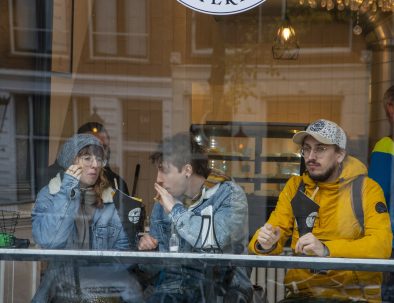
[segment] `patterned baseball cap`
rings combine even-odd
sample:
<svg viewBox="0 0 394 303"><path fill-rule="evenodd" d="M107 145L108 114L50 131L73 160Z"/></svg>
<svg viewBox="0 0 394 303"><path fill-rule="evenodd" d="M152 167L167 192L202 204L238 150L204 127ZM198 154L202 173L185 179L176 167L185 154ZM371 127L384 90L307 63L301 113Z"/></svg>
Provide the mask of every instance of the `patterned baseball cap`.
<svg viewBox="0 0 394 303"><path fill-rule="evenodd" d="M335 123L331 121L323 119L320 119L314 122L309 125L305 131L301 131L297 133L293 136L293 142L297 144L302 145L304 140L306 136L310 135L311 136L321 143L326 144L334 144L338 146L343 149L346 149L346 143L347 139L344 130Z"/></svg>

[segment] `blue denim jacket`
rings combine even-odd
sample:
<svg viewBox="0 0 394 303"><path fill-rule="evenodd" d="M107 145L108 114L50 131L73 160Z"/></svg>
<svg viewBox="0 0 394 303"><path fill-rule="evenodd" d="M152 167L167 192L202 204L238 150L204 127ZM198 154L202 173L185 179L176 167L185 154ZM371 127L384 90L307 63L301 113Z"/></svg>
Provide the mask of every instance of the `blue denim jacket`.
<svg viewBox="0 0 394 303"><path fill-rule="evenodd" d="M174 227L178 235L180 241L179 248L179 252L199 252L193 247L201 247L201 236L199 237L202 221L201 211L211 205L213 208L214 228L217 241L223 253L242 254L247 254L248 234L248 209L246 196L242 189L235 183L231 181L227 181L216 185L207 191L203 197L194 205L188 208L181 203L177 203L169 214L166 214L162 206L158 203L155 204L151 214L150 235L158 240L158 247L161 252L165 252L169 251L169 239L171 235L171 227ZM158 292L167 292L178 293L193 286L198 288L202 278L205 279L206 271L206 266L202 263L199 268L185 267L168 267L160 273L160 277L156 286ZM251 290L251 284L248 273L245 268L234 268L233 275L231 282L232 287L250 294Z"/></svg>
<svg viewBox="0 0 394 303"><path fill-rule="evenodd" d="M33 238L42 248L53 249L70 249L77 248L77 231L75 220L80 204L80 196L79 181L66 173L62 181L59 174L39 192L32 213L32 228ZM75 270L79 273L97 271L94 287L105 290L109 288L112 292L116 286L119 295L126 302L143 302L142 295L138 282L126 270L125 265L116 263L105 265L71 262L51 262L32 301L36 303L49 302L53 296L57 296L57 300L65 300L69 302L78 302L80 297L76 297L76 291ZM112 189L109 188L103 192L104 207L95 210L90 228L90 249L97 250L124 250L129 249L129 243L116 209L112 200ZM86 289L81 289L82 299L91 300L97 295ZM118 272L117 279L110 277L105 273Z"/></svg>
<svg viewBox="0 0 394 303"><path fill-rule="evenodd" d="M66 248L72 249L76 248L77 238L77 232L75 221L80 204L80 196L79 181L72 176L65 174L63 180L60 180L60 174L51 180L48 186L44 187L38 194L32 213L32 231L34 241L43 248L53 249ZM95 211L91 226L90 248L96 250L125 250L129 249L129 244L127 236L123 228L112 199L112 189L109 188L103 192L104 207Z"/></svg>

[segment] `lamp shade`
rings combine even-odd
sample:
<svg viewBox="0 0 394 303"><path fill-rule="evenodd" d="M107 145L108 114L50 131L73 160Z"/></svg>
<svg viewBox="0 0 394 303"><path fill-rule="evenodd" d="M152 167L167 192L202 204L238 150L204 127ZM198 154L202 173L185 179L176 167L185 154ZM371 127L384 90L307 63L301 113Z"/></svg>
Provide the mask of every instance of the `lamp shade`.
<svg viewBox="0 0 394 303"><path fill-rule="evenodd" d="M290 22L286 17L278 29L272 48L273 58L276 59L290 60L294 60L298 58L299 51L299 47L295 31Z"/></svg>

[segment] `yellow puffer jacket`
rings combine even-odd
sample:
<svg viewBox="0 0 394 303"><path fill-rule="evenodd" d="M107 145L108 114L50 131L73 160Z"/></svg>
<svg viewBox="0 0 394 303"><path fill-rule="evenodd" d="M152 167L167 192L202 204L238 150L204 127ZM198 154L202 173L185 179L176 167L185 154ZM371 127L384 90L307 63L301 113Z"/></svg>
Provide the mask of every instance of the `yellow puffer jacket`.
<svg viewBox="0 0 394 303"><path fill-rule="evenodd" d="M364 235L352 208L351 182L358 176L367 174L367 169L360 161L348 155L344 162L342 173L334 183L317 183L311 179L307 173L293 177L288 182L280 195L275 209L267 221L274 226L279 226L281 230L281 237L276 248L268 254L280 254L288 238L292 237L291 247L293 252L299 237L290 201L294 198L302 178L305 184L305 194L310 197L318 185L319 189L314 200L320 207L313 229L313 234L327 246L331 257L358 258L390 258L392 246L392 234L388 212L375 205L380 202L385 203L383 192L378 184L369 178L365 177L362 188L362 198L364 214ZM339 271L333 270L323 273L315 273L308 269L293 269L286 272L285 283L287 289L293 292L320 297L364 299L370 302L381 302L381 290L382 274L373 272ZM249 244L249 251L258 255L260 251L256 248L258 231L257 230Z"/></svg>

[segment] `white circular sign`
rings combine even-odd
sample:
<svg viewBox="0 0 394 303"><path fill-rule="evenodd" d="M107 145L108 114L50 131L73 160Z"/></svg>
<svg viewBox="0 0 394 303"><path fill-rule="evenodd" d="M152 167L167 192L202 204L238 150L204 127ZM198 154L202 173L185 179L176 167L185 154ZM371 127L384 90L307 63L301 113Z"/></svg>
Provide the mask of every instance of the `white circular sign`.
<svg viewBox="0 0 394 303"><path fill-rule="evenodd" d="M135 224L139 222L140 217L141 213L141 208L137 208L139 207L132 209L128 214L128 218L130 222Z"/></svg>
<svg viewBox="0 0 394 303"><path fill-rule="evenodd" d="M311 213L310 213L306 219L306 223L307 227L312 228L314 224L316 218L318 214L316 213L318 212L313 212Z"/></svg>
<svg viewBox="0 0 394 303"><path fill-rule="evenodd" d="M266 0L176 0L180 3L184 5L189 8L202 13L216 15L227 15L239 13L253 8L264 2Z"/></svg>

